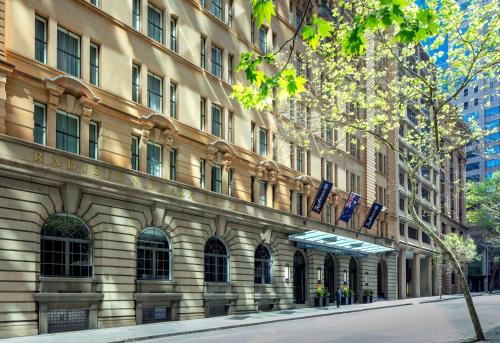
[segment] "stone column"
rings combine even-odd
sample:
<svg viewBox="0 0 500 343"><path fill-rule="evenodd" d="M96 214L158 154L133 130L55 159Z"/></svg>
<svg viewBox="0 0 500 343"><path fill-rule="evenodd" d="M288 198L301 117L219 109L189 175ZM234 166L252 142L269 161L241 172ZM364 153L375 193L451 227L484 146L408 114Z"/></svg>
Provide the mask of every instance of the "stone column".
<svg viewBox="0 0 500 343"><path fill-rule="evenodd" d="M141 32L145 35L149 34L148 33L147 31L148 29L148 20L147 22L148 14L148 7L149 1L142 1L140 11L141 9L140 15L141 13L140 24L140 32Z"/></svg>
<svg viewBox="0 0 500 343"><path fill-rule="evenodd" d="M146 65L145 64L141 64L140 69L140 100L139 102L145 106L148 107L147 83L148 77L148 69ZM145 2L147 1L142 1Z"/></svg>
<svg viewBox="0 0 500 343"><path fill-rule="evenodd" d="M51 83L46 83L46 88L48 88L49 94L49 103L47 107L47 116L46 120L47 130L46 134L47 140L47 146L55 148L56 146L56 114L58 106L59 100L59 96L63 94L64 89Z"/></svg>
<svg viewBox="0 0 500 343"><path fill-rule="evenodd" d="M413 258L412 282L412 296L415 297L420 297L420 254L418 253L414 253Z"/></svg>
<svg viewBox="0 0 500 343"><path fill-rule="evenodd" d="M49 42L47 45L47 65L57 70L57 35L58 25L56 20L52 17L48 18L47 25L47 42Z"/></svg>
<svg viewBox="0 0 500 343"><path fill-rule="evenodd" d="M228 164L226 167L226 163L223 163L222 180L222 194L229 195L228 191L229 185L229 177L228 172L230 169Z"/></svg>
<svg viewBox="0 0 500 343"><path fill-rule="evenodd" d="M399 253L399 299L406 299L406 249L402 248Z"/></svg>
<svg viewBox="0 0 500 343"><path fill-rule="evenodd" d="M425 260L426 264L426 272L427 276L426 293L427 296L432 296L432 256L426 256Z"/></svg>
<svg viewBox="0 0 500 343"><path fill-rule="evenodd" d="M252 186L253 188L254 199L253 199L256 204L259 204L260 192L260 190L259 183L261 179L260 175L256 174L254 178L254 182Z"/></svg>
<svg viewBox="0 0 500 343"><path fill-rule="evenodd" d="M142 131L142 135L139 141L139 171L144 172L142 173L147 173L147 149L150 132L149 130L145 129Z"/></svg>
<svg viewBox="0 0 500 343"><path fill-rule="evenodd" d="M81 69L80 73L81 77L85 82L89 82L90 78L90 37L87 35L83 35L81 38Z"/></svg>
<svg viewBox="0 0 500 343"><path fill-rule="evenodd" d="M163 162L162 169L162 177L165 179L170 180L170 154L171 146L166 144L162 144L162 154L163 154L162 158Z"/></svg>

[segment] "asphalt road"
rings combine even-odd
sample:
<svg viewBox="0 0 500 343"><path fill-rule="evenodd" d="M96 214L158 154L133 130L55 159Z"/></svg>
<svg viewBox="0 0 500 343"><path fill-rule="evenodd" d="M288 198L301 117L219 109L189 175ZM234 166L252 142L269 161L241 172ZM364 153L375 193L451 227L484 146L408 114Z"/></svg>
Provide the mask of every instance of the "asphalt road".
<svg viewBox="0 0 500 343"><path fill-rule="evenodd" d="M473 328L466 308L464 298L454 300L384 309L362 312L305 319L216 331L143 341L149 343L227 343L286 343L305 342L309 343L338 342L350 343L399 342L411 343L416 342L428 343L435 342L466 342L471 340L474 336ZM493 342L500 342L500 295L475 297L474 300L484 331Z"/></svg>

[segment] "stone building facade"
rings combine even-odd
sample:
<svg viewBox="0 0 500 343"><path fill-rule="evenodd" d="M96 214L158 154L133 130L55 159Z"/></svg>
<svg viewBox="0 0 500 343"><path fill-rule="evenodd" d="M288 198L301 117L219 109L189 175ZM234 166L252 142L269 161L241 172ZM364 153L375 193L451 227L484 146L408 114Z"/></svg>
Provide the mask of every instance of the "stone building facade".
<svg viewBox="0 0 500 343"><path fill-rule="evenodd" d="M251 20L250 0L169 1L165 0L80 0L70 1L0 0L0 219L0 337L137 324L160 320L182 320L219 315L312 306L318 285L333 293L339 287L351 287L359 303L366 288L374 291L376 300L397 298L397 222L396 157L367 140L365 150L348 149L348 140L336 154L322 154L329 141L319 136L306 148L280 134L274 112L246 111L230 98L231 84L244 79L236 70L239 52L250 50L260 53L276 48L291 36L304 5L303 1L277 2L277 15L269 26L258 30ZM336 184L321 215L312 214L307 222L303 222L322 178ZM334 223L351 191L361 194L362 200L350 224ZM363 230L356 240L355 233L376 199L387 208L371 230ZM311 238L301 245L292 236L305 231L328 238L320 241ZM321 10L315 3L311 11Z"/></svg>

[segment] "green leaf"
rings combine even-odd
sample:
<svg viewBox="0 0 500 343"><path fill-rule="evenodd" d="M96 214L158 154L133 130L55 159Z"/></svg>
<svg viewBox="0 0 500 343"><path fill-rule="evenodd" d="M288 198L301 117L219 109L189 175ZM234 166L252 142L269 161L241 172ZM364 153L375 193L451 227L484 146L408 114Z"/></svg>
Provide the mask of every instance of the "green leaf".
<svg viewBox="0 0 500 343"><path fill-rule="evenodd" d="M274 5L272 0L252 0L253 10L253 16L257 23L258 27L261 27L264 22L270 24L272 16L276 15Z"/></svg>

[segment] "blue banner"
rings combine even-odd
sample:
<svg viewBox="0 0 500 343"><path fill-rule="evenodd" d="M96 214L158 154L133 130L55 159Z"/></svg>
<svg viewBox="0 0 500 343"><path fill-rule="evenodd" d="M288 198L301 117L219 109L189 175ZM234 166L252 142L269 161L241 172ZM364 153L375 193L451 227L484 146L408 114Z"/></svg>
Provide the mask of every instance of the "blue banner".
<svg viewBox="0 0 500 343"><path fill-rule="evenodd" d="M311 210L319 214L320 214L323 207L330 193L333 186L333 183L330 182L323 179L318 190L315 197Z"/></svg>
<svg viewBox="0 0 500 343"><path fill-rule="evenodd" d="M375 221L382 210L384 206L378 203L374 202L371 207L369 212L364 222L363 227L368 228L366 229L371 229Z"/></svg>
<svg viewBox="0 0 500 343"><path fill-rule="evenodd" d="M361 200L361 196L357 193L351 192L345 204L339 219L347 223L349 222L351 218L356 207L360 201Z"/></svg>

